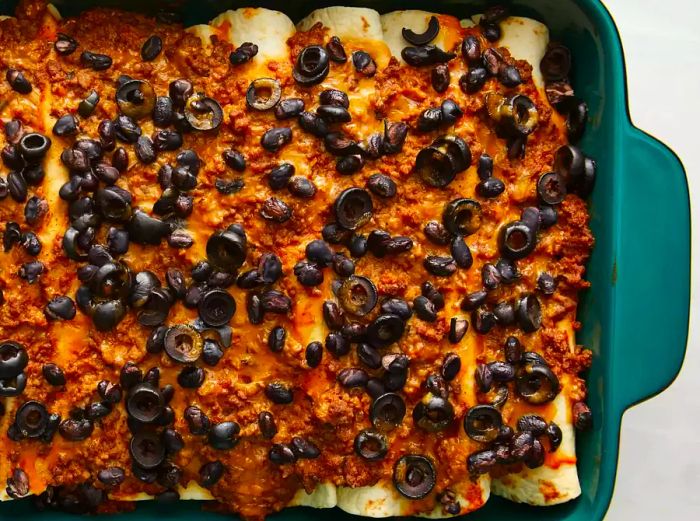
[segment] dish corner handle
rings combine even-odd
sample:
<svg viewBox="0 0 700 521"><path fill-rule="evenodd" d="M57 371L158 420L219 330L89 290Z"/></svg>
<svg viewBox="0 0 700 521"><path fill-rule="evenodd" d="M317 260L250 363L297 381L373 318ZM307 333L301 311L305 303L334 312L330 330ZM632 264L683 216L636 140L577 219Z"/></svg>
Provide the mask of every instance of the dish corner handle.
<svg viewBox="0 0 700 521"><path fill-rule="evenodd" d="M657 394L670 385L679 373L685 354L687 339L690 296L690 205L687 179L681 161L671 149L655 138L630 125L624 144L624 169L617 174L623 175L620 217L621 248L618 257L617 301L616 322L619 326L614 352L616 361L618 389L622 407L626 408Z"/></svg>

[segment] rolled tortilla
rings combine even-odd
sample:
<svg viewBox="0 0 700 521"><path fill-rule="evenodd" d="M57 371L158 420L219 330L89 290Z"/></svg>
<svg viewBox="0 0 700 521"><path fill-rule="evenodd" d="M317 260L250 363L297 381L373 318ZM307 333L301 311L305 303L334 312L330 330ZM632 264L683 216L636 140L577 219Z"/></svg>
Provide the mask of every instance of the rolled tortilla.
<svg viewBox="0 0 700 521"><path fill-rule="evenodd" d="M401 62L405 63L401 55L402 48L412 45L403 38L402 29L407 28L417 33L421 33L425 31L432 16L437 17L440 25L440 30L436 38L429 43L447 51L452 50L461 43L462 33L459 20L452 16L417 10L402 10L388 13L381 16L381 22L385 42L389 47L393 56Z"/></svg>

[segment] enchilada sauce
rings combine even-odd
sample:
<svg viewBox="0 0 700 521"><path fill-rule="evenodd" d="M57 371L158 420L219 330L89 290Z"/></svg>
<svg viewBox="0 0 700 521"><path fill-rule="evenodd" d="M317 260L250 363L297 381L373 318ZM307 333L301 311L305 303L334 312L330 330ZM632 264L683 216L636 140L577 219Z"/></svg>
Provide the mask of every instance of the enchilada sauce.
<svg viewBox="0 0 700 521"><path fill-rule="evenodd" d="M54 20L40 0L21 1L16 18L0 21L0 70L21 69L33 88L29 94L18 93L7 81L0 82L0 114L6 127L13 118L21 121L24 131L47 135L53 143L41 162L46 176L27 191L46 202L45 213L28 224L24 204L9 196L0 203L0 229L12 221L41 241L41 252L31 256L21 239L1 254L0 283L4 299L0 309L0 339L19 343L27 350L26 387L20 395L4 399L0 469L3 482L18 468L26 473L31 493L66 490L88 483L116 500L147 494L167 499L191 482L202 482L201 468L208 463L220 461L225 471L209 492L227 508L253 520L284 508L301 488L310 491L320 482L348 486L391 486L394 463L405 454L428 455L438 470L431 493L414 502L413 512L433 510L444 490L456 491L472 503L456 507L464 512L481 505L481 493L466 465L468 455L485 447L466 436L461 421L471 407L490 402L490 395L477 391L472 373L478 365L504 360L503 346L508 336L517 336L525 351L539 353L562 383L569 402L585 400L585 385L578 375L590 363L590 353L572 342L578 291L587 287L583 268L593 242L584 200L570 193L558 207L558 222L540 232L534 252L516 263L520 277L488 292L484 309L533 294L541 306L541 327L527 334L517 324L496 326L486 334L477 334L474 315L459 306L466 295L482 289L482 266L499 260L499 231L504 224L519 219L522 208L537 206L536 184L541 174L552 170L555 152L567 142L561 120L532 82L530 63L513 61L502 48L504 62L516 66L523 83L508 88L492 77L473 95L460 90L457 79L468 69L460 55L448 62L451 79L447 92L439 93L431 87L431 67L411 67L389 58L382 42L344 42L347 62L332 62L323 84L303 88L291 77L298 55L311 44L327 44L333 35L320 25L291 37L289 60L230 64L231 45L215 35L208 46L180 26L161 23L138 14L102 9L87 11L75 19ZM216 130L184 133L178 150L161 150L149 165L137 158L134 144L116 141L128 153L128 167L115 183L132 197L130 205L155 217L153 206L163 194L158 171L165 165L176 166L176 155L189 148L202 160L194 188L182 192L192 198L191 214L169 223L191 239L191 247L175 248L164 238L156 245L130 243L127 253L115 255L134 274L150 270L165 289L167 270L180 270L188 286L193 285L191 268L207 258L207 243L213 233L241 223L247 238L244 263L234 276L257 267L262 254L273 253L281 260L283 275L271 284L251 291L230 283L224 289L236 302L229 343L215 366L196 361L204 376L203 384L182 386L182 365L166 354L147 352L146 345L155 328L143 326L133 305L114 327L98 329L92 317L79 308L73 319L57 321L44 312L48 302L60 295L76 299L81 283L76 270L88 262L69 259L63 247L64 233L71 225L69 204L58 193L70 177L60 154L83 138L98 139L100 122L120 114L115 98L120 74L149 82L158 96L167 96L171 82L183 78L222 107L222 121ZM353 259L355 275L372 280L380 302L364 317L346 315L346 322L373 323L385 298L400 298L414 306L399 340L378 349L386 366L400 354L411 360L397 391L407 406L406 417L387 436L387 454L377 461L365 461L352 449L359 431L371 428L370 409L373 399L364 387L344 387L336 379L348 368L363 369L358 381L386 379L386 368L367 367L360 361L354 340L348 353L335 356L324 347L320 365L310 368L307 344L328 341L321 309L325 300L339 301L332 290L343 278L330 267L322 268L323 281L312 286L301 284L294 267L304 259L307 244L322 237L322 228L335 219L333 203L343 191L353 187L364 189L371 175L384 174L397 185L396 196L385 198L372 194L373 214L355 233L366 237L375 229L406 240L383 258L372 253ZM385 129L384 122L407 124L407 137L395 153L363 158L364 167L351 175L343 175L321 139L302 129L296 118L278 121L271 111L253 111L245 104L249 84L256 76L277 79L284 98L300 98L313 113L321 90L332 87L348 93L351 122L331 124L358 143ZM433 244L422 230L429 221L441 221L446 204L461 197L480 202L482 226L466 238L474 264L447 277L429 273L423 263L427 255L450 257L450 246ZM172 422L154 427L129 424L123 398L102 415L95 404L105 404L103 381L122 384L123 397L129 392L122 368L130 361L144 373L158 367L157 390L172 385ZM527 96L535 105L540 120L527 141L524 158L508 159L505 139L498 136L484 106L486 93ZM413 170L417 154L446 132L460 136L471 148L471 165L444 188L428 187ZM455 414L449 427L432 433L414 426L413 407L427 396L426 379L440 373L446 353L457 353L463 362L458 377L445 385ZM71 441L66 425L47 442L11 433L18 409L27 401L37 401L64 421L88 422L92 430L82 441ZM181 434L185 447L167 456L170 473L135 468L128 447L136 431L154 429L159 437L166 427ZM269 187L270 170L287 161L316 187L310 199ZM184 411L189 406L199 407L212 425L234 421L240 430L228 438L233 448L215 448L217 435L193 434ZM451 98L463 113L453 125L421 133L414 128L421 112ZM521 414L537 412L548 422L555 414L553 405L531 406L519 396L511 380L508 401L502 409L503 422L514 426ZM505 192L491 199L477 195L477 161L486 152L494 159L493 175L505 183ZM252 301L271 289L289 298L289 312L268 312L254 325L247 311ZM415 306L429 281L445 300L434 321L423 320ZM196 323L199 311L177 300L168 310L164 326ZM291 142L274 153L261 146L261 136L272 127L291 128ZM379 66L373 76L357 71L352 52L366 50ZM142 59L141 46L153 34L162 39L162 52L150 62ZM55 135L55 120L67 114L75 115L79 130L67 136ZM472 323L457 345L448 340L453 316ZM41 374L48 363L61 367L66 384L51 386ZM110 228L127 228L122 222L95 225L93 244L107 244ZM126 478L114 487L97 480L101 470L122 468ZM490 46L477 28L461 29L452 24L458 55L461 38L475 35L484 48ZM537 280L544 271L559 283L553 296L538 293ZM77 40L74 53L61 56L53 45L61 33ZM271 441L262 435L258 416L266 411L273 415L276 431ZM99 71L86 62L84 51L110 56L112 65ZM284 348L275 352L267 345L271 330L280 325L285 331ZM245 170L236 172L222 158L228 149L244 155ZM78 106L95 90L100 99L90 116L78 116ZM150 116L137 121L143 137L158 132ZM293 399L270 398L270 383L280 383ZM28 263L40 261L44 269L31 284ZM124 508L125 503L105 501L95 508L104 512ZM229 195L216 189L221 180L238 183ZM292 443L297 437L312 443L320 455ZM345 244L332 244L332 250L352 258ZM269 202L272 196L284 202L286 211ZM3 166L2 175L9 180L11 168ZM11 144L3 133L0 148ZM557 466L555 453L546 461ZM279 463L286 455L296 461Z"/></svg>

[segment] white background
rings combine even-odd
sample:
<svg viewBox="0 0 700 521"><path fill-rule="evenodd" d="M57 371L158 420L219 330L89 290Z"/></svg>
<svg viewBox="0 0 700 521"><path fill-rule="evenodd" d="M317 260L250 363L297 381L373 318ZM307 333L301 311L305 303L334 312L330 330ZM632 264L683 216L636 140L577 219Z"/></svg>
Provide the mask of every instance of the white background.
<svg viewBox="0 0 700 521"><path fill-rule="evenodd" d="M693 256L690 336L686 358L681 374L671 387L659 396L628 411L623 419L619 468L615 491L606 521L700 521L700 348L700 324L692 318L700 316L700 285L700 94L700 4L695 0L604 0L620 31L626 60L631 115L634 123L669 145L680 157L685 167L690 185L692 218ZM673 276L672 266L659 266L659 270L667 270L667 276ZM664 298L659 294L650 298Z"/></svg>

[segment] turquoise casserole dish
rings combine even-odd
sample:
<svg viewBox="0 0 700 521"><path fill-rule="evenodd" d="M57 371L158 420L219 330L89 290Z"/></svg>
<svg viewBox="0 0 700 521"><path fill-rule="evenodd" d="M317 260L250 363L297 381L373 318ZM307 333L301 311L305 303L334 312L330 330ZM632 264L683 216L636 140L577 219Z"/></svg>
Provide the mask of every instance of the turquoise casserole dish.
<svg viewBox="0 0 700 521"><path fill-rule="evenodd" d="M586 276L593 286L581 296L578 319L584 324L577 340L594 351L594 362L588 375L589 403L594 414L594 428L577 439L578 466L583 496L567 504L543 508L524 506L492 497L484 508L468 516L473 521L494 521L500 519L590 521L603 519L613 492L617 463L621 419L625 409L664 390L678 374L684 357L688 325L690 285L690 213L687 180L680 160L667 146L632 125L627 104L624 61L619 34L608 12L599 0L516 0L510 3L513 14L528 16L546 23L553 38L569 46L574 57L573 81L577 94L588 102L591 117L581 147L598 161L598 178L590 203L591 225L596 241ZM180 11L187 25L204 23L226 9L251 4L282 10L296 21L315 8L335 4L371 7L383 12L399 9L420 8L465 17L483 10L485 3L466 0L365 0L308 1L304 0L234 2L213 0L125 1L53 0L65 16L92 6L101 5L152 11L162 8ZM119 521L148 521L157 519L217 521L231 517L204 511L198 502L181 502L171 505L148 503L140 504L134 512L118 515ZM273 521L300 521L310 518L321 521L358 519L339 510L316 510L296 508L271 516ZM0 520L42 521L46 515L36 511L29 499L0 505ZM0 14L12 14L16 1L0 0ZM75 516L51 512L52 521L68 521ZM673 276L665 275L669 266Z"/></svg>

